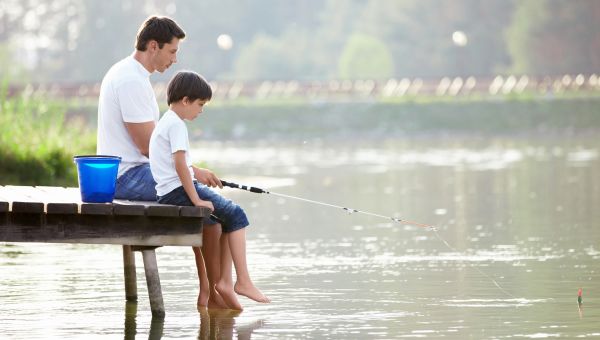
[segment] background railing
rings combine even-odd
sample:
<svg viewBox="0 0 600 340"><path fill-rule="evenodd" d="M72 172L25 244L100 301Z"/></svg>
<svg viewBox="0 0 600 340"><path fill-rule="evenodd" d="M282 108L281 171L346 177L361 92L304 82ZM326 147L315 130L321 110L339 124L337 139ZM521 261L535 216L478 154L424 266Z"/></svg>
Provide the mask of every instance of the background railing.
<svg viewBox="0 0 600 340"><path fill-rule="evenodd" d="M446 77L435 79L408 78L381 80L331 80L309 81L215 81L210 83L214 92L213 97L222 100L233 100L241 98L260 99L293 98L332 99L389 98L411 96L465 96L474 95L497 96L526 93L537 94L555 94L567 92L600 92L600 76L596 74L586 75L543 76L511 75L507 76L454 78ZM20 93L26 96L35 95L43 95L60 98L93 98L99 96L100 84L72 84L29 84L22 86L9 86L7 95L12 96ZM166 98L166 83L155 83L154 88L158 98Z"/></svg>

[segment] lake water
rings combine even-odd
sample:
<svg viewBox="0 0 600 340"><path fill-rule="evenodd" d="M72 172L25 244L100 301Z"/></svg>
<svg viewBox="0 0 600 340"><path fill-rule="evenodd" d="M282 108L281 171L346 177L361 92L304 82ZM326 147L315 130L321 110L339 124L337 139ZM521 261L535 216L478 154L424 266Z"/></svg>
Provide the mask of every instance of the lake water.
<svg viewBox="0 0 600 340"><path fill-rule="evenodd" d="M381 339L409 338L484 339L527 338L600 338L600 273L597 266L600 259L600 142L592 138L570 138L467 140L463 139L333 143L310 141L283 144L261 143L204 143L195 150L195 158L207 161L223 179L261 187L276 192L435 225L436 231L291 199L230 189L222 192L244 206L253 224L248 228L248 252L251 275L256 283L274 302L262 305L241 297L244 312L196 311L197 281L191 248L167 247L156 250L167 314L164 322L152 320L145 285L141 255L137 254L139 303L125 304L120 246L41 244L4 244L0 246L0 333L4 339L135 339L288 339L292 338ZM583 288L583 309L577 307L577 290Z"/></svg>

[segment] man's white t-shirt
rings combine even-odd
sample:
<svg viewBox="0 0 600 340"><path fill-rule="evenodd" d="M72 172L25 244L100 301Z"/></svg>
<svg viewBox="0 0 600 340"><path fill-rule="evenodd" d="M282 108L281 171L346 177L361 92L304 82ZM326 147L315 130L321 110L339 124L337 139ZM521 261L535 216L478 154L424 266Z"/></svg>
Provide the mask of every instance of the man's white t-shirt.
<svg viewBox="0 0 600 340"><path fill-rule="evenodd" d="M122 158L118 173L118 177L131 168L149 162L148 158L141 154L128 132L125 123L140 123L159 120L159 107L149 78L150 74L132 55L113 65L102 80L99 99L98 116L97 154L118 156Z"/></svg>
<svg viewBox="0 0 600 340"><path fill-rule="evenodd" d="M158 196L163 196L182 185L176 171L173 157L173 153L180 151L185 151L186 164L190 172L191 178L194 178L192 164L189 153L189 143L187 127L184 121L172 110L168 110L162 117L153 131L150 141L150 165L153 178L157 182L156 189Z"/></svg>

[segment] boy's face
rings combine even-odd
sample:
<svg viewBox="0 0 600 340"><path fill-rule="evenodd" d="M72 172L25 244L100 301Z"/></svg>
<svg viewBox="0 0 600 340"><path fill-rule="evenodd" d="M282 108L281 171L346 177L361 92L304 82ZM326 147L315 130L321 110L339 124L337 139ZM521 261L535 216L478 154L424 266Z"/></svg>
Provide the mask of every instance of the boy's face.
<svg viewBox="0 0 600 340"><path fill-rule="evenodd" d="M180 40L177 38L173 38L170 43L165 43L162 49L158 47L158 43L154 41L150 42L153 53L152 59L152 63L155 70L162 73L167 69L173 64L177 62L177 55L179 43Z"/></svg>
<svg viewBox="0 0 600 340"><path fill-rule="evenodd" d="M203 108L204 106L208 101L209 100L197 99L192 101L190 100L186 97L184 97L183 102L185 110L184 114L183 112L184 119L190 120L194 120L196 118L203 112Z"/></svg>

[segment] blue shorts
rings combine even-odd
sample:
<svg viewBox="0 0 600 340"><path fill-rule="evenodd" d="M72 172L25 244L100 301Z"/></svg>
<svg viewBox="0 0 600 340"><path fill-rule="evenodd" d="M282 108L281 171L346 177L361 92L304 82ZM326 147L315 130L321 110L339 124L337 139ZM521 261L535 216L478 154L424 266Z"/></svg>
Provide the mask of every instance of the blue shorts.
<svg viewBox="0 0 600 340"><path fill-rule="evenodd" d="M148 201L157 201L157 194L155 189L156 183L151 173L149 162L128 170L116 180L115 198L120 199Z"/></svg>
<svg viewBox="0 0 600 340"><path fill-rule="evenodd" d="M212 225L217 223L221 223L223 232L228 233L244 228L249 225L248 219L243 209L236 204L213 191L206 185L194 182L196 190L200 199L212 202L215 209L213 213L218 219L211 217L205 221L205 225ZM164 204L169 204L183 206L191 206L193 205L182 185L163 196L158 196L158 202Z"/></svg>

